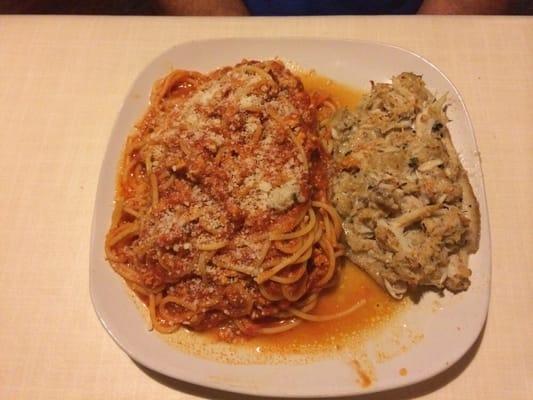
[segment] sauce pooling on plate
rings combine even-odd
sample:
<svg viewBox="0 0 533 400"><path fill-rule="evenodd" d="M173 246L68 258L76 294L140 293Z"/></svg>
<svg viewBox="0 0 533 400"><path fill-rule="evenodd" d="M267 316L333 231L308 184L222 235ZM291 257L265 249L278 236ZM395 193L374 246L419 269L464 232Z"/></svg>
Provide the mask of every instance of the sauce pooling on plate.
<svg viewBox="0 0 533 400"><path fill-rule="evenodd" d="M334 313L344 309L355 302L361 300L366 300L366 304L356 312L344 317L332 321L309 323L303 324L289 331L272 336L264 336L251 339L245 343L255 347L259 346L259 350L264 352L285 353L298 353L319 352L337 350L351 339L356 339L372 329L379 328L380 324L390 319L403 304L390 298L376 283L348 260L343 267L340 279L339 286L322 296L319 303L315 309L317 315Z"/></svg>
<svg viewBox="0 0 533 400"><path fill-rule="evenodd" d="M305 323L289 331L272 336L264 336L251 339L245 343L264 353L299 353L320 352L336 350L350 340L369 332L388 320L402 307L403 303L394 300L365 273L349 261L344 260L339 278L339 285L323 295L314 311L318 315L325 315L338 312L361 300L366 301L365 305L355 312L335 320L324 322ZM307 92L327 96L341 108L345 107L352 110L356 108L364 92L336 82L312 71L295 73L301 80Z"/></svg>

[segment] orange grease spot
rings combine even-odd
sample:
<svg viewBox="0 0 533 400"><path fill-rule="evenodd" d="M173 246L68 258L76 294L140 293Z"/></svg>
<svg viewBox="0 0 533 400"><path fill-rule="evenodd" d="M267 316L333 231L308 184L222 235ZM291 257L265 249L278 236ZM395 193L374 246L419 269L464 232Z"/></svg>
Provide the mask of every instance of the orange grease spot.
<svg viewBox="0 0 533 400"><path fill-rule="evenodd" d="M361 387L366 388L370 386L373 382L372 378L369 372L364 369L361 364L357 359L353 359L352 363L358 375L358 379L361 386Z"/></svg>

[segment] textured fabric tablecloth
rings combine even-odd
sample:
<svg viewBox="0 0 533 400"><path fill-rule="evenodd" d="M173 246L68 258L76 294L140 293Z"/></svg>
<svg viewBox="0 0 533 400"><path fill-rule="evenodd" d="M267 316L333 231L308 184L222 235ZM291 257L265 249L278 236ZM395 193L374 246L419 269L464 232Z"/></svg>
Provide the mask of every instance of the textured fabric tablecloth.
<svg viewBox="0 0 533 400"><path fill-rule="evenodd" d="M489 206L493 249L493 283L489 317L480 345L469 357L436 378L414 386L387 393L386 398L475 399L527 399L533 394L533 212L533 18L524 17L367 17L267 19L201 19L114 17L2 17L0 24L0 399L143 399L234 398L230 395L178 383L141 369L119 349L98 322L89 298L88 263L91 221L99 169L110 131L128 88L141 69L156 56L173 45L193 39L253 36L259 37L292 36L367 39L401 46L423 55L440 67L461 91L473 121L482 158Z"/></svg>

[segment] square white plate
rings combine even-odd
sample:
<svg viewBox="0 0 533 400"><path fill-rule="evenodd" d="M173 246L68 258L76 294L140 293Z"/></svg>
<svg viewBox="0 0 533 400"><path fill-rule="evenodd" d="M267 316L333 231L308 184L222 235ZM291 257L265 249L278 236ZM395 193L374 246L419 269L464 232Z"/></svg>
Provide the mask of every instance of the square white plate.
<svg viewBox="0 0 533 400"><path fill-rule="evenodd" d="M414 53L395 47L369 42L310 39L224 39L192 42L173 47L152 61L138 76L126 97L112 131L101 170L94 212L90 258L90 289L94 308L103 325L120 347L136 361L165 375L196 384L234 392L283 397L312 397L350 395L380 391L415 383L437 374L457 361L472 345L480 333L487 315L490 292L491 258L488 215L479 156L472 126L464 104L456 88L434 65ZM357 88L368 89L370 80L386 81L403 70L421 74L430 89L439 93L448 92L451 105L448 112L452 120L449 126L454 143L465 167L480 205L481 217L481 237L479 251L469 259L473 274L469 291L456 295L447 294L442 298L431 292L402 314L398 331L381 340L401 341L406 337L413 342L407 350L389 357L376 350L378 343L368 343L369 360L372 364L375 381L370 387L363 387L358 384L353 367L343 359L336 357L302 365L291 363L239 365L208 360L180 351L146 329L146 322L124 289L122 281L104 259L104 239L112 213L117 164L127 135L145 110L153 82L168 73L172 67L206 72L247 59L267 59L277 57ZM409 373L404 377L397 372L404 367Z"/></svg>

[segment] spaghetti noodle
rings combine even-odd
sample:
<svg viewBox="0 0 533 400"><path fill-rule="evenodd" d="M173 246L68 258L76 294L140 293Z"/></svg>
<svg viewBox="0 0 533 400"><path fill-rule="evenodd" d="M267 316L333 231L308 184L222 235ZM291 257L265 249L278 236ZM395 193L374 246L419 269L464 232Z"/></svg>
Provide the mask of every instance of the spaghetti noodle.
<svg viewBox="0 0 533 400"><path fill-rule="evenodd" d="M340 218L327 201L328 179L328 155L317 132L317 110L332 106L325 98L319 103L310 99L299 80L278 61L252 62L244 61L234 67L223 68L206 75L195 72L175 70L153 86L150 107L127 139L119 172L115 208L105 245L107 258L116 272L124 278L132 290L147 303L153 327L162 333L172 332L183 326L196 330L218 328L221 337L229 341L240 335L273 334L293 328L304 320L317 321L339 318L357 309L360 304L330 316L313 316L311 312L317 303L321 292L334 284L338 268L335 260L345 252L338 241L341 234Z"/></svg>

